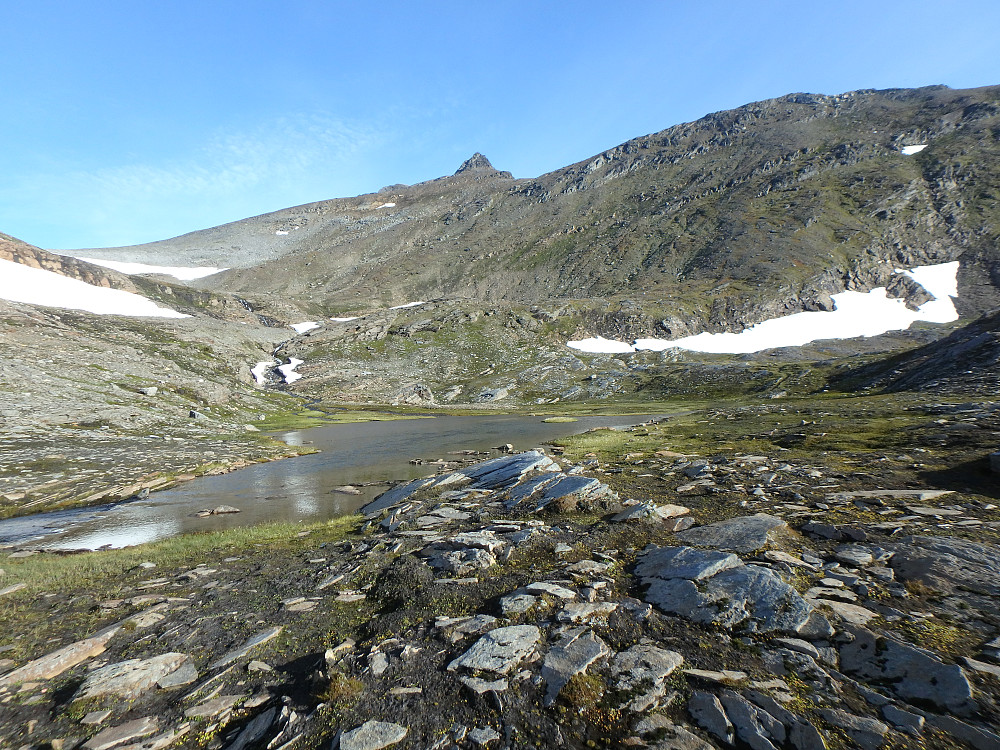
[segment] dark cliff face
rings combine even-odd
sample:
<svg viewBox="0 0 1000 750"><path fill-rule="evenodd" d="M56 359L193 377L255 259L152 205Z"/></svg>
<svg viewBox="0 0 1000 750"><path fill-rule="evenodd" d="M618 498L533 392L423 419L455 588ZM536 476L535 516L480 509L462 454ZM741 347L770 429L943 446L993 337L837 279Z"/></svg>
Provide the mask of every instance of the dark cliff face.
<svg viewBox="0 0 1000 750"><path fill-rule="evenodd" d="M177 262L208 261L237 268L202 283L246 296L284 295L331 311L361 301L371 307L437 297L467 297L527 303L563 298L631 299L655 321L671 320L689 330L717 330L752 323L773 315L829 306L829 295L847 288L863 290L892 282L894 267L961 260L959 307L964 315L980 314L1000 305L997 239L1000 231L1000 87L965 90L930 87L912 90L863 91L835 96L796 94L751 104L632 140L579 163L533 179L514 179L477 152L454 175L411 186L395 185L376 194L310 204L149 245L104 251L106 256ZM902 148L923 144L927 148L908 156Z"/></svg>

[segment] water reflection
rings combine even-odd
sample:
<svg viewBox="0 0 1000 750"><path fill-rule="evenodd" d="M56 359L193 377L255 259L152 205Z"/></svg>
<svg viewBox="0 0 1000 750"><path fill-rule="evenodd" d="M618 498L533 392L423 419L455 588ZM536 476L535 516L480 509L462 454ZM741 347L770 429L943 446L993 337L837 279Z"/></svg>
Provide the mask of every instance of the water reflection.
<svg viewBox="0 0 1000 750"><path fill-rule="evenodd" d="M273 521L310 522L332 518L353 512L382 492L388 483L432 474L434 467L410 464L410 458L447 459L462 450L486 451L509 442L521 450L541 446L550 440L596 427L633 425L648 420L655 415L627 417L581 417L577 423L543 423L539 417L495 416L452 417L336 425L286 433L280 437L292 445L312 444L323 452L277 461L254 465L230 474L202 478L166 491L154 493L146 500L80 511L62 511L0 522L0 543L31 543L55 549L92 549L107 545L118 547L152 541L183 533L218 530ZM198 517L197 512L228 504L241 509L240 513ZM361 495L340 494L333 489L343 485L359 486Z"/></svg>

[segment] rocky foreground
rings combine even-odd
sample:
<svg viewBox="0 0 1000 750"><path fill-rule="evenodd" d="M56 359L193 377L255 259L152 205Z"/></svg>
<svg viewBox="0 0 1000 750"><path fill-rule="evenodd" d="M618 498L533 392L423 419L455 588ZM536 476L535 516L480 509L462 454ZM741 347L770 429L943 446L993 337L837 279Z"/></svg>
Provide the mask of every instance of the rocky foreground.
<svg viewBox="0 0 1000 750"><path fill-rule="evenodd" d="M733 453L708 459L663 451L633 462L665 484L671 502L627 498L601 480L622 470L587 457L580 464L534 451L511 455L396 487L363 509L359 527L347 536L327 526L290 534L290 543L208 548L202 561L144 560L74 597L17 581L19 560L9 560L0 595L23 619L25 637L6 635L0 647L0 741L5 747L104 750L167 748L418 748L641 747L675 750L719 748L1000 748L1000 613L1000 549L992 543L1000 524L993 505L930 487L847 489L827 469L770 456ZM28 550L14 553L26 565L42 557ZM731 517L715 520L722 497Z"/></svg>

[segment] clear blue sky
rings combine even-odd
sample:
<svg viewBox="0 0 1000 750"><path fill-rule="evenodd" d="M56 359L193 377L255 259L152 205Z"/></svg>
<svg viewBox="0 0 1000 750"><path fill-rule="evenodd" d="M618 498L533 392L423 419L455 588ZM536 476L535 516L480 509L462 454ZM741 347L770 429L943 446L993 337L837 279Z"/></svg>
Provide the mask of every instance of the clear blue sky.
<svg viewBox="0 0 1000 750"><path fill-rule="evenodd" d="M518 177L532 177L586 158L625 140L755 100L801 91L831 94L861 88L911 87L941 83L957 88L1000 84L1000 1L768 1L470 2L345 2L302 0L105 0L5 3L0 54L0 139L0 230L40 246L61 249L127 244L156 240L297 204L370 192L390 183L411 183L452 173L475 150Z"/></svg>

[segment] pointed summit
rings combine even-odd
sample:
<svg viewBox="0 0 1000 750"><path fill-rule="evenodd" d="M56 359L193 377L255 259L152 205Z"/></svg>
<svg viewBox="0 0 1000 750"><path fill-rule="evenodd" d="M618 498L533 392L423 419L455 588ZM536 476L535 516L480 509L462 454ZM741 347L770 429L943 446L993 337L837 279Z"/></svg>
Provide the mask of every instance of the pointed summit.
<svg viewBox="0 0 1000 750"><path fill-rule="evenodd" d="M483 170L496 171L488 159L477 151L473 156L466 160L459 168L455 174L457 174L468 171L481 171Z"/></svg>

